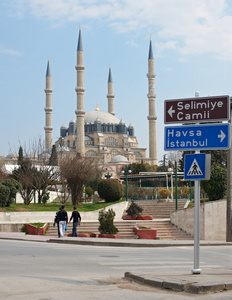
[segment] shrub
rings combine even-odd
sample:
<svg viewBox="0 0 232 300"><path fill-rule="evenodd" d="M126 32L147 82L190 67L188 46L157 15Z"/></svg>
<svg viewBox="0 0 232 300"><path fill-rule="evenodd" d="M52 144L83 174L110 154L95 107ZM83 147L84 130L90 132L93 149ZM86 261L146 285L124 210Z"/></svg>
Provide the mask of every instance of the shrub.
<svg viewBox="0 0 232 300"><path fill-rule="evenodd" d="M100 182L98 186L98 193L101 198L105 199L106 202L111 202L118 201L123 195L123 187L121 183L117 180L113 179L105 179Z"/></svg>
<svg viewBox="0 0 232 300"><path fill-rule="evenodd" d="M202 189L206 192L208 196L210 201L222 199L224 198L226 192L227 182L227 172L226 168L214 165L214 166L211 167L211 173L210 180L202 181L201 184Z"/></svg>
<svg viewBox="0 0 232 300"><path fill-rule="evenodd" d="M86 187L85 191L89 198L93 195L93 189L89 186L87 187Z"/></svg>
<svg viewBox="0 0 232 300"><path fill-rule="evenodd" d="M159 195L163 198L168 198L169 197L171 192L170 191L169 189L163 188L159 190Z"/></svg>
<svg viewBox="0 0 232 300"><path fill-rule="evenodd" d="M0 205L1 207L5 207L7 204L7 202L9 198L10 193L10 189L6 186L2 184L0 184Z"/></svg>
<svg viewBox="0 0 232 300"><path fill-rule="evenodd" d="M132 188L128 189L128 197L131 199L138 200L145 199L143 198L148 197L148 199L150 199L155 197L154 190L153 188L135 188L131 189Z"/></svg>
<svg viewBox="0 0 232 300"><path fill-rule="evenodd" d="M47 192L43 195L42 200L43 204L46 204L50 197L49 192Z"/></svg>
<svg viewBox="0 0 232 300"><path fill-rule="evenodd" d="M0 183L9 188L10 192L9 196L6 202L5 206L7 206L9 207L11 203L15 200L17 192L20 192L22 188L21 184L16 180L12 178L10 178L3 180L2 183Z"/></svg>
<svg viewBox="0 0 232 300"><path fill-rule="evenodd" d="M133 201L132 202L129 208L126 210L127 214L127 215L134 216L138 216L141 212L142 214L143 209L144 208L142 208Z"/></svg>
<svg viewBox="0 0 232 300"><path fill-rule="evenodd" d="M110 210L106 211L103 209L99 211L99 215L98 219L100 223L100 224L98 229L101 234L116 234L118 231L118 229L114 226L113 221L114 221L115 213L113 210L114 209L108 209Z"/></svg>

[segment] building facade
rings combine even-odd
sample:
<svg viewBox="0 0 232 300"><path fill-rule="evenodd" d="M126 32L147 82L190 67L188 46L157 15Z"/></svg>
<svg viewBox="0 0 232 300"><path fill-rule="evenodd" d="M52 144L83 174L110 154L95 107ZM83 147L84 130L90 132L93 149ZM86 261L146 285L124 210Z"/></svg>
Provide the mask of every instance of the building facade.
<svg viewBox="0 0 232 300"><path fill-rule="evenodd" d="M86 113L84 107L84 94L85 90L84 83L84 72L85 68L83 62L84 52L82 42L81 29L80 27L77 48L77 63L76 67L77 75L77 80L76 93L77 97L76 120L72 119L67 126L63 124L60 129L60 138L55 142L58 151L71 154L77 154L82 157L89 157L96 158L101 166L120 163L123 159L123 163L134 163L147 162L151 164L158 164L157 160L156 141L156 128L155 101L155 86L154 61L151 40L150 44L148 62L148 91L149 113L148 117L149 125L149 158L146 157L146 148L139 147L137 139L135 135L135 129L132 123L126 125L122 118L118 119L115 115L114 108L114 102L113 83L111 66L109 67L108 82L108 92L107 96L108 104L108 112L104 112L99 109L98 104L95 110ZM50 137L52 125L50 120L52 111L50 98L47 100L46 111L45 141L50 140ZM46 99L51 96L51 87L50 80L51 74L49 65L49 86L46 86ZM50 142L46 143L46 147L50 149ZM48 120L48 112L49 114L49 123Z"/></svg>

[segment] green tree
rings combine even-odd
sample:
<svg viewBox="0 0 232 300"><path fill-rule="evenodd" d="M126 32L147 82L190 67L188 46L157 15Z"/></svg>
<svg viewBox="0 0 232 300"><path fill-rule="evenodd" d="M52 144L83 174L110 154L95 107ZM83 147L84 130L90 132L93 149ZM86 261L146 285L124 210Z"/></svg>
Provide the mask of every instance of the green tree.
<svg viewBox="0 0 232 300"><path fill-rule="evenodd" d="M158 166L154 165L152 166L147 163L131 163L133 164L129 164L127 167L128 170L131 170L131 174L139 174L141 172L155 172ZM125 171L126 169L126 167L124 167L123 166L122 171Z"/></svg>
<svg viewBox="0 0 232 300"><path fill-rule="evenodd" d="M208 196L210 201L216 200L223 199L225 195L227 186L227 169L223 167L215 165L214 164L211 168L211 173L210 180L205 180L201 182L201 185L202 189L206 192Z"/></svg>
<svg viewBox="0 0 232 300"><path fill-rule="evenodd" d="M30 203L33 199L35 189L34 184L34 177L35 169L32 165L31 161L29 159L25 159L18 169L15 169L12 174L12 178L16 179L21 185L22 187L20 193L24 201L24 204L29 205Z"/></svg>
<svg viewBox="0 0 232 300"><path fill-rule="evenodd" d="M225 167L227 163L227 151L225 150L206 150L208 151L204 151L204 153L209 154L211 154L211 164L213 165L215 164L220 166ZM179 161L179 168L182 173L184 170L184 156L187 154L194 154L194 151L183 151L182 153L182 157Z"/></svg>
<svg viewBox="0 0 232 300"><path fill-rule="evenodd" d="M16 180L12 178L7 179L3 180L1 184L9 188L10 191L9 196L6 202L5 206L9 207L11 203L15 200L17 192L20 192L22 188L21 184Z"/></svg>
<svg viewBox="0 0 232 300"><path fill-rule="evenodd" d="M23 162L24 157L23 156L23 148L20 146L18 154L18 165L21 165Z"/></svg>
<svg viewBox="0 0 232 300"><path fill-rule="evenodd" d="M159 162L160 164L158 168L157 167L157 172L167 172L168 170L169 164L168 166L169 160L167 158L167 154L164 154L163 157L164 158L160 161Z"/></svg>
<svg viewBox="0 0 232 300"><path fill-rule="evenodd" d="M57 154L56 145L53 145L52 147L52 151L49 161L49 165L52 166L57 166L58 164L58 158Z"/></svg>
<svg viewBox="0 0 232 300"><path fill-rule="evenodd" d="M95 178L92 179L88 181L86 185L91 187L94 190L92 191L97 191L98 189L98 185L101 180L101 172L100 170L96 168L96 174Z"/></svg>
<svg viewBox="0 0 232 300"><path fill-rule="evenodd" d="M113 209L108 209L110 210L106 211L103 209L99 211L99 215L98 219L100 224L98 229L101 234L115 234L119 231L118 230L113 223L114 222L115 212L114 213Z"/></svg>
<svg viewBox="0 0 232 300"><path fill-rule="evenodd" d="M119 200L123 195L123 187L121 183L118 180L114 179L106 179L108 180L103 180L99 183L98 188L98 193L101 198L105 199L106 202L111 202Z"/></svg>
<svg viewBox="0 0 232 300"><path fill-rule="evenodd" d="M87 186L85 190L85 191L89 198L90 197L93 195L93 189L89 186Z"/></svg>
<svg viewBox="0 0 232 300"><path fill-rule="evenodd" d="M0 205L1 207L5 207L10 194L10 189L6 186L2 184L0 184Z"/></svg>

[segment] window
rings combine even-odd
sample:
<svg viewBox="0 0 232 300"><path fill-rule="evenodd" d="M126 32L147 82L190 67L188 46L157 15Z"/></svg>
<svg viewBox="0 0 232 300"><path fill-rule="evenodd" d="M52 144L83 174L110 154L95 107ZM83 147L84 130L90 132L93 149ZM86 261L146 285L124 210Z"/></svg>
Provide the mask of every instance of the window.
<svg viewBox="0 0 232 300"><path fill-rule="evenodd" d="M118 146L117 140L116 139L112 137L108 137L107 139L106 137L104 144L108 146Z"/></svg>
<svg viewBox="0 0 232 300"><path fill-rule="evenodd" d="M141 158L142 156L143 155L139 152L135 152L136 159L137 158Z"/></svg>
<svg viewBox="0 0 232 300"><path fill-rule="evenodd" d="M112 150L112 158L116 156L116 155L120 155L121 153L120 152L116 150Z"/></svg>
<svg viewBox="0 0 232 300"><path fill-rule="evenodd" d="M86 152L86 157L89 157L98 156L96 152L92 150L90 150Z"/></svg>

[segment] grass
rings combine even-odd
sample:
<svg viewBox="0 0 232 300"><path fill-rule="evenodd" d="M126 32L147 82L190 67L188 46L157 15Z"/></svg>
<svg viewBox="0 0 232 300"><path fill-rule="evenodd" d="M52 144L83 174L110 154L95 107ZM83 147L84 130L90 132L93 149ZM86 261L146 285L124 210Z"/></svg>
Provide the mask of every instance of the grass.
<svg viewBox="0 0 232 300"><path fill-rule="evenodd" d="M38 228L40 228L44 226L46 224L44 223L29 223L32 225Z"/></svg>
<svg viewBox="0 0 232 300"><path fill-rule="evenodd" d="M37 212L44 211L58 211L62 204L59 202L53 202L44 204L43 203L39 204L30 203L29 205L21 204L12 204L8 207L0 208L0 212L6 212L10 211L15 212L22 212L39 211ZM83 212L87 212L96 210L101 209L110 205L122 202L122 200L118 200L120 201L104 203L106 202L94 203L78 203L78 205L76 205L78 211ZM65 203L65 210L68 211L73 211L73 207L72 203Z"/></svg>

